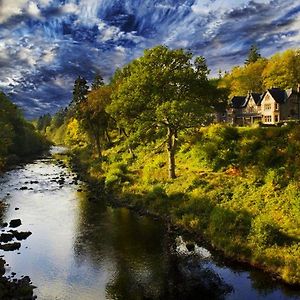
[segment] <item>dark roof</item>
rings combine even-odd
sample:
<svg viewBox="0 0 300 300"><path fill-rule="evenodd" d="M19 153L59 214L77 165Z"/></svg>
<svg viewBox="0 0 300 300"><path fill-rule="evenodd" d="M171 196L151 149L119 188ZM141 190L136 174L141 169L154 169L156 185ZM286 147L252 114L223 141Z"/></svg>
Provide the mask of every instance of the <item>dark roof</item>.
<svg viewBox="0 0 300 300"><path fill-rule="evenodd" d="M250 93L250 97L251 95L256 105L260 105L260 103L262 99L262 94L258 93Z"/></svg>
<svg viewBox="0 0 300 300"><path fill-rule="evenodd" d="M234 108L243 108L245 106L246 102L246 97L244 96L234 96L231 100L231 106Z"/></svg>
<svg viewBox="0 0 300 300"><path fill-rule="evenodd" d="M286 93L285 90L283 90L279 88L272 88L267 90L271 95L276 102L280 104L285 102L286 97Z"/></svg>

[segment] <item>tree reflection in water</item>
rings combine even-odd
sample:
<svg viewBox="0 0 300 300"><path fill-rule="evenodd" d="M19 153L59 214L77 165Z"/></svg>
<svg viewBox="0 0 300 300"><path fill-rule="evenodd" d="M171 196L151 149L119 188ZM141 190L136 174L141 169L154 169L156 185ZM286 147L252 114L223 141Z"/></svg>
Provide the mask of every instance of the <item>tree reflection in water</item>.
<svg viewBox="0 0 300 300"><path fill-rule="evenodd" d="M231 290L213 271L204 269L193 261L179 258L170 252L170 238L162 224L147 217L140 217L125 208L114 209L106 206L105 202L93 203L87 201L88 195L82 194L80 201L80 213L77 231L78 232L74 247L77 262L89 260L94 268L99 268L110 276L105 290L107 299L200 299L209 299L220 298Z"/></svg>

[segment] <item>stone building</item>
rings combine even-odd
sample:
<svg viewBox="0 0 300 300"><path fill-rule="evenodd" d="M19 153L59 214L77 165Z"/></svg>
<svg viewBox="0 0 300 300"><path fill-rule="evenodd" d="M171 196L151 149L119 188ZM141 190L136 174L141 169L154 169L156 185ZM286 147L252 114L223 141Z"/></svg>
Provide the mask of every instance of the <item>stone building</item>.
<svg viewBox="0 0 300 300"><path fill-rule="evenodd" d="M277 88L268 89L263 95L261 102L261 113L262 123L267 124L275 124L281 121L300 119L300 96L299 92L292 89L284 90Z"/></svg>
<svg viewBox="0 0 300 300"><path fill-rule="evenodd" d="M234 96L231 100L231 104L227 112L227 122L240 126L252 124L256 122L260 122L264 124L277 124L275 123L291 120L300 120L300 85L297 90L289 89L285 90L278 88L267 89L263 94L249 92L247 96Z"/></svg>

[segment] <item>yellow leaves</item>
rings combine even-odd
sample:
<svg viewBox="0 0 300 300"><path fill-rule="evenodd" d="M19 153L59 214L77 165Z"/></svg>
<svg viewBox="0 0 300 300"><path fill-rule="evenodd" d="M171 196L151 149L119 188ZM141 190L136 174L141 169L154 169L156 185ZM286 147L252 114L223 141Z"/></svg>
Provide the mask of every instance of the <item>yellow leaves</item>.
<svg viewBox="0 0 300 300"><path fill-rule="evenodd" d="M80 130L80 126L78 120L74 118L72 120L71 118L67 126L67 133L65 138L65 142L69 145L75 147L81 146L81 145L85 144L86 139L86 135Z"/></svg>
<svg viewBox="0 0 300 300"><path fill-rule="evenodd" d="M230 74L228 74L221 80L220 87L227 88L231 91L230 96L231 98L235 95L246 95L248 91L252 91L259 92L263 91L263 84L262 73L267 63L265 59L260 59L255 62L241 67L234 67Z"/></svg>
<svg viewBox="0 0 300 300"><path fill-rule="evenodd" d="M295 87L300 81L300 58L299 51L293 50L290 49L282 53L276 54L270 58L263 73L263 78L265 87L268 88L274 87L274 86L282 88L288 88Z"/></svg>
<svg viewBox="0 0 300 300"><path fill-rule="evenodd" d="M262 92L266 89L274 87L277 87L285 89L290 88L295 88L300 81L300 56L299 51L290 49L282 53L278 53L267 59L260 59L253 63L242 66L234 67L231 72L225 75L222 79L219 86L230 90L230 97L237 95L246 95L248 91L257 92Z"/></svg>

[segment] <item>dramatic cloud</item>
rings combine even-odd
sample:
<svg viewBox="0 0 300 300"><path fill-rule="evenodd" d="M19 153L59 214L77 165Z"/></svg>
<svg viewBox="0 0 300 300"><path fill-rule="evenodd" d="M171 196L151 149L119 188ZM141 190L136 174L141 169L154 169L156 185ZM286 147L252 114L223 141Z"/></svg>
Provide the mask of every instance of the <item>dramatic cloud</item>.
<svg viewBox="0 0 300 300"><path fill-rule="evenodd" d="M91 81L96 71L100 71L107 80L117 67L121 67L132 59L142 54L144 49L159 44L165 44L173 48L180 47L189 49L196 55L202 55L206 57L213 74L216 74L218 69L229 70L232 66L243 62L251 44L256 43L265 57L279 51L300 45L300 5L295 1L271 0L100 0L0 0L0 88L7 92L16 103L23 107L27 116L32 117L48 112L53 112L70 101L73 82L78 75L82 75Z"/></svg>

